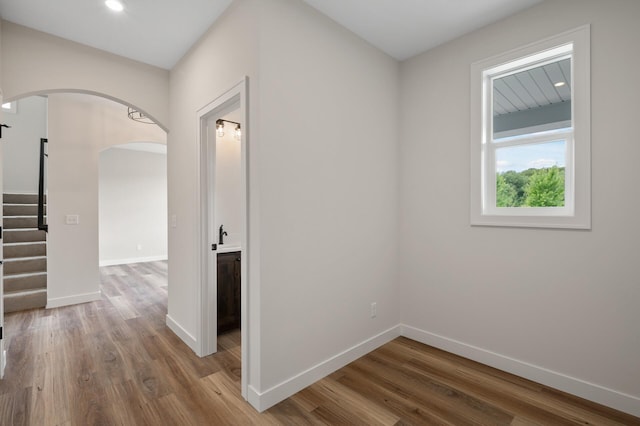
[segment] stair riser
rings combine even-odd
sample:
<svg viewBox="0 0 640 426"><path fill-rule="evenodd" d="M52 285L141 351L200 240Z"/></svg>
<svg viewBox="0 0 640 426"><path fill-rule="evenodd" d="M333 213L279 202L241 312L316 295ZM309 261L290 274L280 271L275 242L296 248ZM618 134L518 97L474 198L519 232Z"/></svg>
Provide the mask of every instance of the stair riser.
<svg viewBox="0 0 640 426"><path fill-rule="evenodd" d="M3 204L36 204L37 206L38 200L38 194L9 194L5 193L3 196ZM46 194L44 198L46 204Z"/></svg>
<svg viewBox="0 0 640 426"><path fill-rule="evenodd" d="M4 266L4 276L6 277L12 274L17 274L39 272L46 272L46 259L29 259L27 260L5 261Z"/></svg>
<svg viewBox="0 0 640 426"><path fill-rule="evenodd" d="M14 294L16 295L6 294L4 300L4 309L5 313L15 312L30 309L46 307L47 299L46 291L45 291L24 295Z"/></svg>
<svg viewBox="0 0 640 426"><path fill-rule="evenodd" d="M4 217L4 227L8 230L12 229L33 228L37 228L38 224L36 217L28 217L10 218Z"/></svg>
<svg viewBox="0 0 640 426"><path fill-rule="evenodd" d="M34 243L36 244L20 245L15 246L9 245L4 245L4 255L5 259L8 259L24 257L29 257L46 256L46 247L47 247L45 243Z"/></svg>
<svg viewBox="0 0 640 426"><path fill-rule="evenodd" d="M4 289L5 293L20 291L26 291L39 289L46 290L47 284L47 277L46 273L41 275L36 275L20 277L6 277L4 280Z"/></svg>
<svg viewBox="0 0 640 426"><path fill-rule="evenodd" d="M34 231L14 231L6 230L4 233L4 243L25 242L40 242L46 240L46 232L33 230Z"/></svg>
<svg viewBox="0 0 640 426"><path fill-rule="evenodd" d="M3 205L3 216L22 216L24 215L29 216L34 216L38 214L38 205ZM46 205L44 209L44 214L46 214Z"/></svg>

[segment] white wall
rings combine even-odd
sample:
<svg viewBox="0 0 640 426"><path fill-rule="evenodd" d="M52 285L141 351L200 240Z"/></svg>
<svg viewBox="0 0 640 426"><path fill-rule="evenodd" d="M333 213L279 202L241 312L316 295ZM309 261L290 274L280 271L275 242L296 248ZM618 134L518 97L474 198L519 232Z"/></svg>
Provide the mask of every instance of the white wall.
<svg viewBox="0 0 640 426"><path fill-rule="evenodd" d="M98 166L99 152L107 147L134 141L149 141L164 142L166 135L158 126L137 123L127 118L125 106L94 96L75 94L51 94L49 98L48 195L48 308L95 299L99 296L98 247L99 228L98 223ZM80 216L80 223L76 225L65 225L66 214Z"/></svg>
<svg viewBox="0 0 640 426"><path fill-rule="evenodd" d="M638 217L637 179L632 178L640 152L637 130L637 107L640 27L640 3L636 1L551 0L401 64L401 172L402 180L400 270L402 322L418 329L415 336L506 369L511 369L633 413L640 415L640 341L638 337L640 295L637 238L640 233ZM587 23L592 23L592 231L580 231L475 227L469 226L469 143L470 63Z"/></svg>
<svg viewBox="0 0 640 426"><path fill-rule="evenodd" d="M225 133L223 137L216 136L215 173L215 218L217 222L215 230L217 231L220 225L224 225L224 230L229 234L224 239L224 245L228 247L240 247L242 234L242 217L241 206L242 202L241 173L241 142L234 137L234 125L226 124ZM216 123L212 123L213 129Z"/></svg>
<svg viewBox="0 0 640 426"><path fill-rule="evenodd" d="M2 26L2 86L5 101L39 93L79 91L103 95L136 107L156 119L165 129L168 122L168 71L128 59L21 26L4 20Z"/></svg>
<svg viewBox="0 0 640 426"><path fill-rule="evenodd" d="M47 101L45 97L33 96L16 101L16 113L3 111L3 123L9 125L12 129L3 129L4 157L2 173L4 178L4 185L3 192L8 193L38 193L40 143L40 138L47 138Z"/></svg>
<svg viewBox="0 0 640 426"><path fill-rule="evenodd" d="M108 265L167 259L167 188L166 154L127 149L125 145L107 149L99 154L99 255L100 265Z"/></svg>
<svg viewBox="0 0 640 426"><path fill-rule="evenodd" d="M397 325L399 321L397 286L398 166L397 125L398 63L300 0L263 1L260 61L260 154L261 320L262 389L284 387L283 382ZM370 319L370 304L377 302L378 318Z"/></svg>

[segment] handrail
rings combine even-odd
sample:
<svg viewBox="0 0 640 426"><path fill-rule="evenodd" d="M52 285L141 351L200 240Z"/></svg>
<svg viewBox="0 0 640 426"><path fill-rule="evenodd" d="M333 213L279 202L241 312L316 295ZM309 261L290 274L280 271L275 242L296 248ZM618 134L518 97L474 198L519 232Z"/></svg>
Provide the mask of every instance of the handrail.
<svg viewBox="0 0 640 426"><path fill-rule="evenodd" d="M48 225L44 223L44 165L45 157L48 157L48 155L45 151L45 144L48 143L48 139L44 138L40 138L40 151L39 174L39 181L38 204L38 229L48 232Z"/></svg>

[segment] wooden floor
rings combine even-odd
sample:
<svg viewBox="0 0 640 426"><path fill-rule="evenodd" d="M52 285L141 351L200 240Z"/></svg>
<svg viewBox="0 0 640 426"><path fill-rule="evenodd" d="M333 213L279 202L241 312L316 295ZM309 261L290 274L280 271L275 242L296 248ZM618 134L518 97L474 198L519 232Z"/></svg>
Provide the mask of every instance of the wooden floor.
<svg viewBox="0 0 640 426"><path fill-rule="evenodd" d="M9 314L5 318L9 360L5 380L0 381L0 425L294 425L317 424L342 425L419 425L436 424L465 425L576 425L640 425L640 419L626 415L400 337L259 415L240 396L240 335L237 331L219 337L220 353L200 359L165 326L167 296L165 262L149 263L101 268L103 300L71 307Z"/></svg>

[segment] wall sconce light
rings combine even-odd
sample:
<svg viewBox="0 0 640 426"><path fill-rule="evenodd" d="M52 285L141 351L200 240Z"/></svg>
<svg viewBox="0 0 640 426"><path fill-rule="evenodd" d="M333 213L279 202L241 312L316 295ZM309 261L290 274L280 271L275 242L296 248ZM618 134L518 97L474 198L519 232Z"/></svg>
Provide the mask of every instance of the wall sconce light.
<svg viewBox="0 0 640 426"><path fill-rule="evenodd" d="M240 123L235 122L227 120L219 119L217 120L216 121L216 130L217 134L219 137L223 137L225 133L224 130L224 124L225 122L233 124L237 125L236 126L234 132L235 137L237 140L241 140L242 134L241 127Z"/></svg>
<svg viewBox="0 0 640 426"><path fill-rule="evenodd" d="M223 137L225 133L224 130L224 120L218 119L216 122L216 128L217 136L219 137Z"/></svg>

